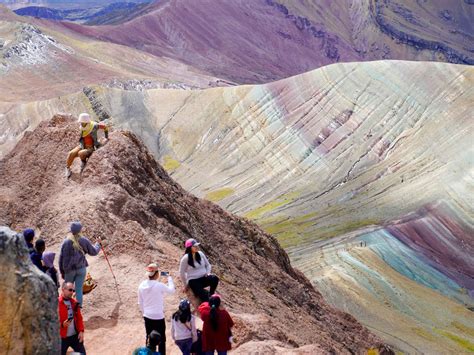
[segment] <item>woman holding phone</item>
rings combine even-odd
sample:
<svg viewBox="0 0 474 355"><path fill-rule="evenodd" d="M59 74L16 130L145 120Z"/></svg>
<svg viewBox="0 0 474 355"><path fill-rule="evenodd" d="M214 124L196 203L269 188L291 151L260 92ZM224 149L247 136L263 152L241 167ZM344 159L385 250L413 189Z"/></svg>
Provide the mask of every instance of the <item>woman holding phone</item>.
<svg viewBox="0 0 474 355"><path fill-rule="evenodd" d="M190 288L195 296L200 299L201 303L209 301L209 296L214 294L218 285L219 279L216 275L211 274L211 266L207 258L203 252L199 250L199 243L194 239L188 239L185 243L185 253L181 259L179 269L181 280L185 286L184 289L185 293ZM210 287L209 292L204 288Z"/></svg>

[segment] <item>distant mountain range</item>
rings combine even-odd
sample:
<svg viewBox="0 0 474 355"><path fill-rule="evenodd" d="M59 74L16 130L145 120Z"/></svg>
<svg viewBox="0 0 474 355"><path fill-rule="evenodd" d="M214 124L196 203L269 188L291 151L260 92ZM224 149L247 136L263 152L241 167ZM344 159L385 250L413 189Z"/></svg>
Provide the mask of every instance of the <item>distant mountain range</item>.
<svg viewBox="0 0 474 355"><path fill-rule="evenodd" d="M101 7L109 5L118 1L116 0L80 0L76 1L50 0L0 0L0 4L4 4L11 9L17 9L25 7L34 6L48 7L58 9L75 9L82 8L84 9L92 7ZM129 0L126 2L133 3L149 3L154 0Z"/></svg>
<svg viewBox="0 0 474 355"><path fill-rule="evenodd" d="M148 3L144 2L140 3L126 2L118 2L105 6L96 6L87 8L65 9L59 9L41 6L30 6L21 8L14 11L17 15L36 17L51 20L63 20L67 21L80 22L86 25L109 25L123 22L132 15L148 6Z"/></svg>

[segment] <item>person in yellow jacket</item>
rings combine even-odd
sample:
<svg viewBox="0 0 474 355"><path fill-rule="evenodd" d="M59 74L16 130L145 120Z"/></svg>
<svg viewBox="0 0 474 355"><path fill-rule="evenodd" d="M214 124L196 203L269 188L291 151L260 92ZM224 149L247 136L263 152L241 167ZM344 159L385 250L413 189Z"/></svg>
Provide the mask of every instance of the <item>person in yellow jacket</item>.
<svg viewBox="0 0 474 355"><path fill-rule="evenodd" d="M85 166L88 158L100 145L98 138L98 130L100 129L104 130L105 138L108 139L108 128L106 124L101 122L96 122L91 119L89 114L85 113L80 113L78 121L80 124L81 135L79 141L79 145L70 151L67 158L66 167L66 177L68 178L72 175L71 166L75 158L78 157L81 159L81 174Z"/></svg>

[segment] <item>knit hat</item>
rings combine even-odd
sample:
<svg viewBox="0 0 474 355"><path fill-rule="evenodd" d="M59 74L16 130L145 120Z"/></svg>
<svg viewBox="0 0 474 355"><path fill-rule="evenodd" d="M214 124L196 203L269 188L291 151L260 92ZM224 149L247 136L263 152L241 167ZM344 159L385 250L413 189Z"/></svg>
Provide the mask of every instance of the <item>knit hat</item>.
<svg viewBox="0 0 474 355"><path fill-rule="evenodd" d="M79 116L78 121L76 122L81 123L89 123L91 120L90 115L87 113L81 113Z"/></svg>
<svg viewBox="0 0 474 355"><path fill-rule="evenodd" d="M197 246L201 244L195 240L196 239L191 238L187 240L186 240L185 244L185 248L190 248L188 247Z"/></svg>
<svg viewBox="0 0 474 355"><path fill-rule="evenodd" d="M54 252L45 252L43 255L43 261L46 267L50 268L54 266L54 262L55 254Z"/></svg>
<svg viewBox="0 0 474 355"><path fill-rule="evenodd" d="M23 230L23 235L26 241L32 241L35 235L35 231L33 229L29 228Z"/></svg>
<svg viewBox="0 0 474 355"><path fill-rule="evenodd" d="M147 270L146 273L147 276L152 277L158 270L158 265L156 263L152 263L148 265L146 269Z"/></svg>
<svg viewBox="0 0 474 355"><path fill-rule="evenodd" d="M70 230L73 234L78 234L82 229L82 224L78 221L76 221L71 223Z"/></svg>

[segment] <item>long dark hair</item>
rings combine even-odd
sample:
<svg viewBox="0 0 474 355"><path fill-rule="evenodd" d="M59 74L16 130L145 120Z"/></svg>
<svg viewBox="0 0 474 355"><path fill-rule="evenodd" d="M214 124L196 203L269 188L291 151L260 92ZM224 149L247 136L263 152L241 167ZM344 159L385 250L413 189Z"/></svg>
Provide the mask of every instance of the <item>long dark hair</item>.
<svg viewBox="0 0 474 355"><path fill-rule="evenodd" d="M195 267L194 264L194 260L193 258L191 248L192 250L192 246L187 248L186 247L185 254L189 255L188 256L188 265ZM195 258L199 265L200 263L201 265L201 257L199 251L195 253Z"/></svg>
<svg viewBox="0 0 474 355"><path fill-rule="evenodd" d="M180 321L181 323L185 323L191 321L191 317L190 302L186 299L182 299L180 302L178 310L172 316L172 318L176 321Z"/></svg>
<svg viewBox="0 0 474 355"><path fill-rule="evenodd" d="M210 322L212 327L216 332L218 329L218 314L217 310L221 303L221 301L220 297L216 296L211 296L209 300L209 305L211 306L210 317Z"/></svg>

